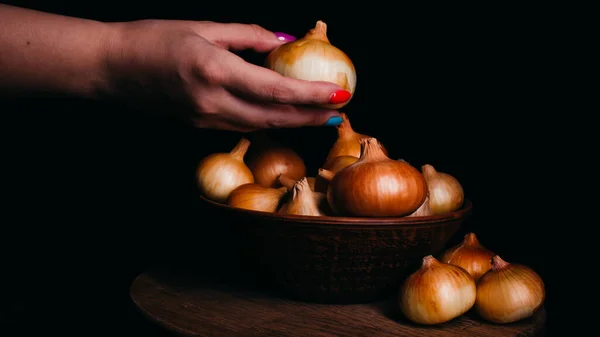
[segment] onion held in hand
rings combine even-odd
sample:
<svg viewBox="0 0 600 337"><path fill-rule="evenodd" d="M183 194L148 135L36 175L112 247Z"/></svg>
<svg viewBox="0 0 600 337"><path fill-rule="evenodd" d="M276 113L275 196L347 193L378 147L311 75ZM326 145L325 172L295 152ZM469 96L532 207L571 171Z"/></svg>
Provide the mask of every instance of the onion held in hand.
<svg viewBox="0 0 600 337"><path fill-rule="evenodd" d="M342 51L331 44L327 36L327 25L322 21L318 21L314 29L310 30L303 38L284 44L271 51L266 60L266 67L284 76L309 81L323 81L335 83L353 95L356 87L356 70L350 58ZM348 104L349 100L343 103L322 105L324 108L338 109Z"/></svg>
<svg viewBox="0 0 600 337"><path fill-rule="evenodd" d="M332 209L340 213L352 216L383 217L395 217L408 215L414 212L420 207L427 197L427 186L423 175L414 167L406 162L390 159L382 150L376 138L360 139L361 149L361 154L358 160L335 174L330 183L329 197Z"/></svg>
<svg viewBox="0 0 600 337"><path fill-rule="evenodd" d="M196 177L199 188L202 194L207 198L216 202L225 203L230 193L236 188L241 185L254 182L253 174L244 162L244 157L250 145L250 141L243 137L229 153L214 153L206 157L199 163L196 173Z"/></svg>

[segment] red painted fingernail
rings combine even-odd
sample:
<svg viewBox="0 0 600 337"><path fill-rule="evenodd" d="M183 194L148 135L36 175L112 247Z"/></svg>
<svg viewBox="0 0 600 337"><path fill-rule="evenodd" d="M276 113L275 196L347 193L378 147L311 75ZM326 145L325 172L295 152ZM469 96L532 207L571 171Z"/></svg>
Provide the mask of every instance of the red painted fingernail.
<svg viewBox="0 0 600 337"><path fill-rule="evenodd" d="M338 90L331 95L329 100L329 104L338 104L346 102L351 98L351 94L349 91L343 90Z"/></svg>

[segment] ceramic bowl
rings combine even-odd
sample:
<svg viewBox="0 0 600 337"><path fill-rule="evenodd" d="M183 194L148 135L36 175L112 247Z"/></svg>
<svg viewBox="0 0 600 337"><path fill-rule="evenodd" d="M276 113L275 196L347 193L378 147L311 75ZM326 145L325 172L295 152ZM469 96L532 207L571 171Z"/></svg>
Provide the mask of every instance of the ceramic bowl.
<svg viewBox="0 0 600 337"><path fill-rule="evenodd" d="M305 301L324 303L363 303L377 300L396 292L403 279L420 265L423 257L429 254L439 254L472 213L472 202L466 199L461 210L441 215L421 217L366 218L360 217L321 217L282 215L234 208L200 197L214 220L218 218L218 223L211 223L219 229L219 234L214 234L209 244L221 251L213 254L223 257L223 252L228 252L228 262L221 261L222 270L243 267L244 272L236 277L251 279L286 296Z"/></svg>

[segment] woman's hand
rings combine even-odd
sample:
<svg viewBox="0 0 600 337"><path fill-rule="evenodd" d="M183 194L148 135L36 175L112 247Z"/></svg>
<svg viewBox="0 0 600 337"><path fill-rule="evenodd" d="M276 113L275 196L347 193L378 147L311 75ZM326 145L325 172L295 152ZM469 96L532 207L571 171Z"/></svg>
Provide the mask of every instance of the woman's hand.
<svg viewBox="0 0 600 337"><path fill-rule="evenodd" d="M317 104L344 102L350 95L336 84L325 82L310 82L284 77L266 68L250 64L228 50L252 49L257 52L265 53L293 38L285 34L277 34L255 25L183 21L143 20L134 22L113 24L116 32L107 53L109 79L108 94L136 98L140 101L164 108L170 113L185 111L197 127L242 131L250 131L263 128L283 128L307 126L338 125L340 120L338 111L311 107Z"/></svg>
<svg viewBox="0 0 600 337"><path fill-rule="evenodd" d="M322 103L340 103L349 99L349 93L333 83L308 82L287 78L265 68L248 63L228 50L251 49L265 53L287 41L281 36L254 25L188 21L146 20L130 22L110 23L60 15L0 4L0 95L27 95L35 93L56 93L92 98L119 98L125 102L142 103L145 107L164 108L167 113L182 112L199 127L243 131L265 128L281 128L339 124L341 120L337 111L309 107Z"/></svg>

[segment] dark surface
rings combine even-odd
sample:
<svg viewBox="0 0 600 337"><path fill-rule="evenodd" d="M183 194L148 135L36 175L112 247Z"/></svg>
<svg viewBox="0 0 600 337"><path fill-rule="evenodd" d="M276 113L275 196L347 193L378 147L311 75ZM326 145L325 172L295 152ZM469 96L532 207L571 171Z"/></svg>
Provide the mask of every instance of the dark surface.
<svg viewBox="0 0 600 337"><path fill-rule="evenodd" d="M393 298L364 304L342 305L312 304L274 295L267 292L234 284L217 284L213 281L172 272L151 271L140 275L134 281L131 288L131 297L136 305L144 315L161 327L183 336L294 336L300 337L311 336L419 336L426 337L475 336L500 337L519 336L543 336L546 313L543 307L531 317L517 322L502 325L485 322L472 311L446 323L432 326L420 326L412 323L403 316Z"/></svg>
<svg viewBox="0 0 600 337"><path fill-rule="evenodd" d="M507 261L528 264L541 274L546 283L549 325L556 309L557 286L546 265L548 223L560 197L548 190L547 181L531 174L533 167L549 168L542 159L545 139L539 135L540 123L531 111L541 103L537 89L544 78L538 76L543 65L535 51L535 43L529 25L521 24L522 10L502 12L499 8L403 8L393 13L378 7L359 9L337 4L316 8L281 4L241 7L224 3L194 8L195 2L173 1L166 2L94 1L87 2L67 1L7 1L57 12L104 20L128 20L146 18L170 18L252 22L273 30L301 35L320 18L329 24L330 40L351 56L358 71L358 91L346 110L356 131L377 137L386 144L392 158L402 158L416 166L429 163L461 180L467 196L475 204L473 215L460 234L474 230L482 244L497 252ZM67 333L78 331L72 325L94 326L94 331L117 329L135 332L145 329L132 307L127 293L134 277L150 267L163 262L198 263L208 256L180 260L179 249L202 244L202 227L210 213L200 206L194 183L194 166L206 154L231 148L239 134L187 128L167 115L151 115L119 105L62 98L29 98L20 100L2 100L0 107L2 146L2 253L6 258L1 272L3 302L9 307L1 321L25 331L36 328ZM276 137L298 150L313 170L324 156L335 135L333 129L313 128L273 132ZM250 62L261 63L265 55L243 54Z"/></svg>

